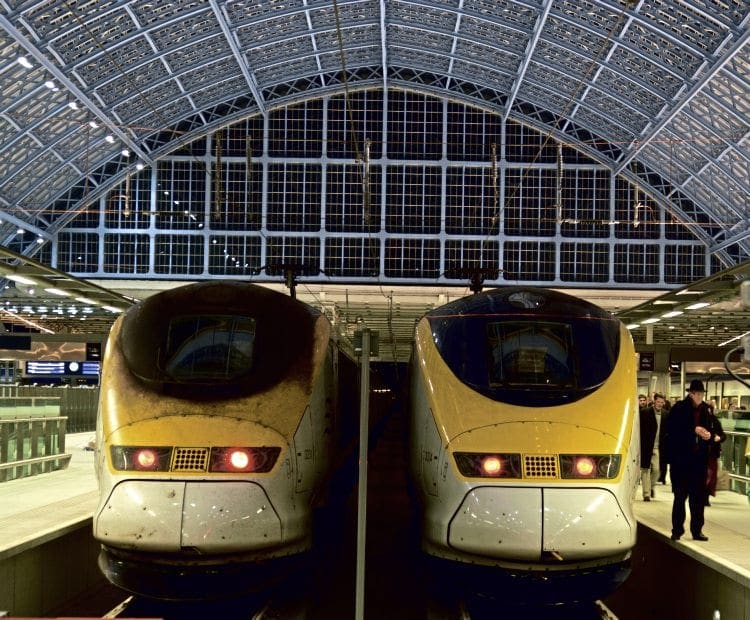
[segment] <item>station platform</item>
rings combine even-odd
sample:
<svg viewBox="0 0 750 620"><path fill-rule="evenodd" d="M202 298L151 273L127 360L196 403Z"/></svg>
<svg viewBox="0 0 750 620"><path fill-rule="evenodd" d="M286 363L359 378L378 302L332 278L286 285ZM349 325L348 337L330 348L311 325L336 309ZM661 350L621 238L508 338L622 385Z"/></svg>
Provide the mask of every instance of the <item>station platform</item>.
<svg viewBox="0 0 750 620"><path fill-rule="evenodd" d="M101 584L103 580L96 563L98 548L91 534L91 518L98 502L98 493L94 470L94 453L86 448L94 433L66 434L66 452L72 455L68 468L0 483L0 615L6 611L10 617L43 617L54 614L71 599Z"/></svg>
<svg viewBox="0 0 750 620"><path fill-rule="evenodd" d="M693 541L689 529L689 509L686 505L687 516L685 521L686 533L678 542L671 541L671 512L673 496L669 485L657 485L656 497L648 503L636 498L634 506L635 513L639 523L668 540L670 544L678 547L684 553L697 559L716 570L743 583L750 594L750 502L746 496L732 491L717 491L716 497L710 498L711 505L705 508L705 524L703 532L710 540L703 542Z"/></svg>
<svg viewBox="0 0 750 620"><path fill-rule="evenodd" d="M98 497L93 465L94 453L87 449L94 433L83 433L66 436L66 451L73 455L66 469L5 482L0 485L0 611L10 611L11 616L44 616L61 605L65 596L75 593L102 579L96 567L98 548L91 535L91 519ZM705 511L707 542L693 541L688 533L678 542L670 541L672 495L670 485L659 485L651 502L635 499L635 511L639 524L639 546L633 554L633 589L654 586L663 590L654 593L654 600L664 599L663 589L675 590L671 583L678 565L697 564L704 575L693 584L685 584L679 588L699 588L700 582L712 582L705 575L720 575L732 584L733 594L727 594L727 585L715 586L715 595L726 611L719 617L746 619L750 603L750 504L747 497L731 491L719 491ZM50 573L56 565L60 571L87 573L79 580L68 574L61 583ZM652 573L637 575L648 562L650 570L669 571L655 579ZM625 591L613 598L631 598L629 580L620 588ZM640 618L661 617L658 610L651 615L644 612ZM72 551L68 545L79 545L80 552ZM709 610L715 606L707 601L704 607ZM69 541L63 545L54 543L65 539ZM80 564L90 565L84 570ZM637 595L643 598L643 589Z"/></svg>
<svg viewBox="0 0 750 620"><path fill-rule="evenodd" d="M0 484L0 560L63 535L90 520L98 500L97 484L95 479L93 451L85 449L93 438L93 433L66 434L66 452L73 454L69 464L65 469L7 481Z"/></svg>

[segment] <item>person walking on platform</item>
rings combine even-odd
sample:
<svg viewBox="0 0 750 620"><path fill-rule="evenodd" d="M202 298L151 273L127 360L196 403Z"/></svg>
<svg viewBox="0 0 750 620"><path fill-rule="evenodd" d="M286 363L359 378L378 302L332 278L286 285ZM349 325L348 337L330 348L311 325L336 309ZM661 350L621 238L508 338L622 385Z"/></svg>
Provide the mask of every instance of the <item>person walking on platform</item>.
<svg viewBox="0 0 750 620"><path fill-rule="evenodd" d="M665 484L668 471L668 464L666 454L665 435L666 437L667 419L672 404L662 396L663 404L660 411L656 411L657 417L659 423L658 440L659 464L659 473L658 482Z"/></svg>
<svg viewBox="0 0 750 620"><path fill-rule="evenodd" d="M720 455L722 450L721 445L727 438L720 421L715 414L713 402L708 403L710 425L708 428L712 435L712 442L709 447L707 478L707 489L705 505L710 507L710 496L715 497L716 493Z"/></svg>
<svg viewBox="0 0 750 620"><path fill-rule="evenodd" d="M653 405L639 408L640 428L640 458L641 484L643 501L649 502L654 494L654 488L656 484L657 468L655 460L654 448L658 429L658 424Z"/></svg>
<svg viewBox="0 0 750 620"><path fill-rule="evenodd" d="M699 541L707 541L708 537L703 534L709 447L714 442L714 436L709 429L711 424L709 410L704 400L705 388L701 380L692 380L689 386L687 397L673 406L668 416L665 440L674 496L672 510L672 540L679 540L684 533L684 524L686 516L685 502L687 499L690 509L690 529L693 539Z"/></svg>
<svg viewBox="0 0 750 620"><path fill-rule="evenodd" d="M646 394L640 394L639 393L638 398L639 409L642 409L648 406L648 398Z"/></svg>

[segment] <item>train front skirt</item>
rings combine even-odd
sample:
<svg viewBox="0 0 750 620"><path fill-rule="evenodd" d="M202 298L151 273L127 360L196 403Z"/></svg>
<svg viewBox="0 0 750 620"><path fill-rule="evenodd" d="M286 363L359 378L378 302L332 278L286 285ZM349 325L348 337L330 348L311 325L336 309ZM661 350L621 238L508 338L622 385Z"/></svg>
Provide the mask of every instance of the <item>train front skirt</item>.
<svg viewBox="0 0 750 620"><path fill-rule="evenodd" d="M242 540L244 548L266 547L272 542L276 547L282 543L281 522L262 487L254 482L203 482L127 480L117 484L96 519L95 535L103 544L125 549L137 549L141 551L176 552L190 548L205 554L220 553L236 549L238 540Z"/></svg>
<svg viewBox="0 0 750 620"><path fill-rule="evenodd" d="M628 553L634 543L635 531L619 504L615 495L603 488L519 488L485 486L473 488L465 497L462 505L450 521L448 539L449 546L456 551L497 559L527 562L561 563L587 560Z"/></svg>
<svg viewBox="0 0 750 620"><path fill-rule="evenodd" d="M285 526L261 485L247 481L218 481L206 482L125 480L117 484L95 519L95 537L103 543L98 565L110 581L122 588L146 596L181 599L212 597L264 588L307 559L301 557L295 560L293 556L309 550L312 540L300 523L288 529L301 534L292 540L285 539Z"/></svg>

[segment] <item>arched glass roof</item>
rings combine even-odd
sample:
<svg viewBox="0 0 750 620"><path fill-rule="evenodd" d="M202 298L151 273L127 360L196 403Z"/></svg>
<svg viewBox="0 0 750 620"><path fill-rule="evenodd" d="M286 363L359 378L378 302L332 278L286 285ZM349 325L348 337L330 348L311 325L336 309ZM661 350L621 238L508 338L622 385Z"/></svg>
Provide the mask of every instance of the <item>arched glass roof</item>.
<svg viewBox="0 0 750 620"><path fill-rule="evenodd" d="M689 224L711 253L728 266L750 258L750 190L749 3L739 0L336 0L170 0L56 0L36 2L4 0L0 22L0 243L25 254L34 254L41 241L51 238L90 200L134 172L136 164L150 165L162 155L232 121L306 99L363 88L406 89L463 101L531 126L557 140L575 146L651 193L674 217ZM36 234L16 238L18 226Z"/></svg>

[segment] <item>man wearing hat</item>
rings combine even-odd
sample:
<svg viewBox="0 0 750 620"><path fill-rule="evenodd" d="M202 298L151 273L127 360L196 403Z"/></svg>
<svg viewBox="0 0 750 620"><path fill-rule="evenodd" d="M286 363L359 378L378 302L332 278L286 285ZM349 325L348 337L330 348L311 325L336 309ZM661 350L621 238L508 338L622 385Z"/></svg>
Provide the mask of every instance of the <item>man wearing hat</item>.
<svg viewBox="0 0 750 620"><path fill-rule="evenodd" d="M674 496L672 511L672 540L679 540L685 531L684 524L686 516L685 503L687 499L690 510L690 530L694 541L708 541L702 530L704 523L704 509L706 498L706 482L708 466L709 446L718 438L708 429L711 428L708 406L704 401L705 388L702 381L695 379L690 382L687 396L672 407L668 417L665 440Z"/></svg>

